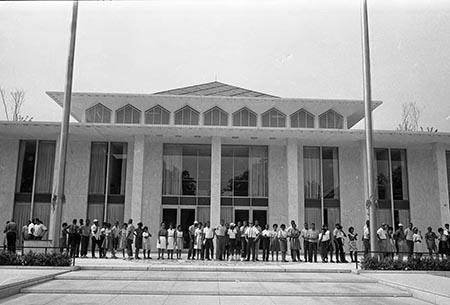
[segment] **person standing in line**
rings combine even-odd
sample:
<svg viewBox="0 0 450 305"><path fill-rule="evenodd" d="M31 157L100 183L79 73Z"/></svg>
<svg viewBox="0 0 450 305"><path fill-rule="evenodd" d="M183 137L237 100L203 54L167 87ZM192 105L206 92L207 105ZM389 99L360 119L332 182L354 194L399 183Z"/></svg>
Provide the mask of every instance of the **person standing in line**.
<svg viewBox="0 0 450 305"><path fill-rule="evenodd" d="M441 256L441 259L444 259L444 255L448 254L447 253L447 236L444 235L444 231L442 227L441 227L439 228L438 229L438 241L439 239L438 246L438 254L442 255Z"/></svg>
<svg viewBox="0 0 450 305"><path fill-rule="evenodd" d="M167 231L167 258L169 259L173 259L173 255L175 247L176 238L175 235L175 231L173 223L169 223L169 228Z"/></svg>
<svg viewBox="0 0 450 305"><path fill-rule="evenodd" d="M7 248L9 252L10 253L14 254L16 251L16 246L18 230L18 226L13 219L7 223L4 232L6 235Z"/></svg>
<svg viewBox="0 0 450 305"><path fill-rule="evenodd" d="M76 258L80 257L80 253L81 235L81 227L83 224L83 219L79 219L79 224L77 232L75 234L75 256Z"/></svg>
<svg viewBox="0 0 450 305"><path fill-rule="evenodd" d="M205 228L203 229L205 240L205 250L206 254L205 255L207 260L209 260L214 259L213 254L214 256L214 248L213 244L214 232L215 231L214 229L210 227L210 222L208 221L207 220Z"/></svg>
<svg viewBox="0 0 450 305"><path fill-rule="evenodd" d="M270 225L266 224L265 229L262 231L261 236L262 245L263 251L263 261L267 261L269 260L270 236L269 226Z"/></svg>
<svg viewBox="0 0 450 305"><path fill-rule="evenodd" d="M29 222L28 229L28 238L26 239L30 240L33 240L34 238L34 231L35 219L33 219Z"/></svg>
<svg viewBox="0 0 450 305"><path fill-rule="evenodd" d="M396 251L395 242L393 236L393 227L389 226L388 225L387 236L387 248L388 258L389 256L392 260L394 258L394 254Z"/></svg>
<svg viewBox="0 0 450 305"><path fill-rule="evenodd" d="M134 244L135 242L135 259L140 259L140 249L144 248L143 247L143 224L144 223L140 222L137 224L137 228L136 228L134 233L135 239Z"/></svg>
<svg viewBox="0 0 450 305"><path fill-rule="evenodd" d="M257 237L255 241L255 260L258 261L259 261L259 257L260 243L262 235L262 229L260 225L258 220L255 220L254 223L255 227L258 231L259 232Z"/></svg>
<svg viewBox="0 0 450 305"><path fill-rule="evenodd" d="M300 239L299 241L300 236L300 232L297 228L297 227L294 221L291 226L290 232L288 232L289 240L290 242L291 258L293 262L297 262L298 254L299 253L301 248L300 245Z"/></svg>
<svg viewBox="0 0 450 305"><path fill-rule="evenodd" d="M249 261L251 256L253 263L256 259L256 255L255 250L256 245L255 242L259 234L259 233L258 229L250 222L245 234L247 239L247 257L246 261Z"/></svg>
<svg viewBox="0 0 450 305"><path fill-rule="evenodd" d="M68 226L66 222L65 221L62 225L60 237L60 252L62 255L65 251L67 254L68 250L68 245L67 247L68 241L68 233L67 228Z"/></svg>
<svg viewBox="0 0 450 305"><path fill-rule="evenodd" d="M68 228L68 242L70 249L70 257L75 257L76 253L77 240L76 236L79 232L79 227L77 224L77 219L73 219L72 223Z"/></svg>
<svg viewBox="0 0 450 305"><path fill-rule="evenodd" d="M203 223L201 222L199 222L198 226L200 230L201 247L200 254L200 259L203 260L204 260L205 256L205 240L204 227L205 227Z"/></svg>
<svg viewBox="0 0 450 305"><path fill-rule="evenodd" d="M409 223L409 227L406 229L404 233L405 233L406 245L407 243L409 257L412 257L414 251L414 247L413 234L414 236L413 227L413 223Z"/></svg>
<svg viewBox="0 0 450 305"><path fill-rule="evenodd" d="M344 250L343 247L344 243L344 239L346 236L342 229L343 229L341 225L338 222L335 227L334 235L336 244L336 257L337 263L347 263Z"/></svg>
<svg viewBox="0 0 450 305"><path fill-rule="evenodd" d="M151 259L150 252L151 254L151 235L147 226L146 225L143 229L142 237L143 241L143 258L146 259Z"/></svg>
<svg viewBox="0 0 450 305"><path fill-rule="evenodd" d="M86 223L84 224L80 227L81 233L81 249L80 253L82 258L86 258L87 256L89 240L90 234L91 234L90 221L89 219L86 219Z"/></svg>
<svg viewBox="0 0 450 305"><path fill-rule="evenodd" d="M102 249L103 249L103 257L106 258L107 258L107 252L111 250L111 254L113 254L112 247L112 233L111 224L109 223L105 223L104 226L104 233L104 237Z"/></svg>
<svg viewBox="0 0 450 305"><path fill-rule="evenodd" d="M22 227L21 231L22 243L23 245L23 241L28 239L28 226L30 225L31 221L32 220L28 220L26 224Z"/></svg>
<svg viewBox="0 0 450 305"><path fill-rule="evenodd" d="M216 260L223 260L225 255L225 237L227 229L226 230L224 219L221 219L219 225L215 228L216 242Z"/></svg>
<svg viewBox="0 0 450 305"><path fill-rule="evenodd" d="M95 253L95 249L97 245L100 249L99 241L100 243L100 230L97 219L95 219L93 220L93 224L91 227L91 231L90 229L91 235L91 246L92 258L96 258ZM101 254L100 252L99 255Z"/></svg>
<svg viewBox="0 0 450 305"><path fill-rule="evenodd" d="M242 226L239 227L241 240L241 261L243 261L247 256L247 239L245 235L246 232L248 227L247 222L248 221L243 221L243 222Z"/></svg>
<svg viewBox="0 0 450 305"><path fill-rule="evenodd" d="M240 221L238 221L235 227L236 231L236 247L235 251L236 255L236 260L239 260L241 256L242 245L241 244L241 233L240 229L241 225L242 225Z"/></svg>
<svg viewBox="0 0 450 305"><path fill-rule="evenodd" d="M349 238L348 244L351 261L352 262L356 262L358 259L357 242L357 238L358 234L354 232L354 227L350 226L352 227L349 227L348 236L348 240Z"/></svg>
<svg viewBox="0 0 450 305"><path fill-rule="evenodd" d="M36 218L36 223L34 227L34 239L37 240L42 240L47 231L47 228L40 219Z"/></svg>
<svg viewBox="0 0 450 305"><path fill-rule="evenodd" d="M126 257L125 254L127 247L127 227L128 227L127 223L123 223L122 227L120 231L120 235L119 248L120 249L122 250L122 256L125 261Z"/></svg>
<svg viewBox="0 0 450 305"><path fill-rule="evenodd" d="M309 243L308 236L308 232L309 228L308 223L304 222L304 227L301 231L301 238L303 239L304 251L304 259L306 263L308 260ZM299 261L301 261L300 259L299 257ZM293 222L292 220L291 224Z"/></svg>
<svg viewBox="0 0 450 305"><path fill-rule="evenodd" d="M317 263L317 248L319 236L319 232L317 231L315 227L315 223L311 223L311 227L308 231L307 233L308 243L308 261Z"/></svg>
<svg viewBox="0 0 450 305"><path fill-rule="evenodd" d="M132 247L134 240L135 227L134 227L132 218L128 220L127 233L127 250L128 258L129 260L133 259L133 251Z"/></svg>
<svg viewBox="0 0 450 305"><path fill-rule="evenodd" d="M285 224L281 224L280 226L280 230L278 232L278 239L279 241L281 254L282 258L282 262L289 262L286 260L287 244L288 233L287 233Z"/></svg>
<svg viewBox="0 0 450 305"><path fill-rule="evenodd" d="M203 224L199 223L195 232L194 250L193 255L193 259L195 259L200 260L202 256L203 242L203 230L202 225Z"/></svg>
<svg viewBox="0 0 450 305"><path fill-rule="evenodd" d="M378 230L377 231L378 245L379 243L380 258L383 259L386 255L387 249L388 249L387 230L387 225L384 223L382 223L382 224Z"/></svg>
<svg viewBox="0 0 450 305"><path fill-rule="evenodd" d="M421 258L423 250L423 241L422 243L423 238L421 233L416 226L412 229L413 233L414 251L416 258Z"/></svg>
<svg viewBox="0 0 450 305"><path fill-rule="evenodd" d="M364 258L365 256L366 258L370 251L370 221L368 220L367 219L364 227L363 230L363 238L364 254Z"/></svg>
<svg viewBox="0 0 450 305"><path fill-rule="evenodd" d="M319 235L319 244L322 261L322 263L328 263L328 253L330 245L330 232L327 227L326 225L323 225L321 233Z"/></svg>
<svg viewBox="0 0 450 305"><path fill-rule="evenodd" d="M269 233L270 239L270 245L269 245L271 253L271 260L274 261L274 254L276 254L276 260L278 263L278 256L280 249L280 245L278 237L278 226L277 224L273 224L273 228L272 229Z"/></svg>
<svg viewBox="0 0 450 305"><path fill-rule="evenodd" d="M117 220L114 225L111 229L112 243L112 250L111 248L112 254L112 258L116 259L117 258L116 254L119 246L120 234L119 222Z"/></svg>
<svg viewBox="0 0 450 305"><path fill-rule="evenodd" d="M195 240L195 232L198 226L198 222L197 221L193 221L195 222L188 228L189 240L189 247L187 260L195 258L194 257L193 253Z"/></svg>
<svg viewBox="0 0 450 305"><path fill-rule="evenodd" d="M229 252L230 256L229 260L235 261L234 260L237 258L235 257L236 251L237 231L236 227L234 223L230 223L230 226L228 230L227 234L229 238Z"/></svg>
<svg viewBox="0 0 450 305"><path fill-rule="evenodd" d="M164 255L165 251L167 248L167 241L168 235L165 224L166 223L162 222L160 228L160 229L158 232L157 248L158 250L158 260L160 259L164 260Z"/></svg>
<svg viewBox="0 0 450 305"><path fill-rule="evenodd" d="M400 223L398 224L398 228L395 232L393 236L396 246L397 253L398 255L398 259L401 261L403 261L403 256L405 251L406 253L406 237L405 232L403 226L404 225Z"/></svg>
<svg viewBox="0 0 450 305"><path fill-rule="evenodd" d="M431 258L433 255L433 253L437 253L436 241L438 238L436 234L432 231L432 227L430 225L427 229L427 233L425 235L425 239L427 246L428 252Z"/></svg>
<svg viewBox="0 0 450 305"><path fill-rule="evenodd" d="M184 242L184 233L181 225L178 225L175 233L175 237L176 243L175 241L176 249L176 257L177 259L181 259L181 253L183 248Z"/></svg>
<svg viewBox="0 0 450 305"><path fill-rule="evenodd" d="M99 251L99 257L101 258L105 258L106 256L107 241L106 236L106 228L107 224L106 222L102 222L102 225L100 230Z"/></svg>

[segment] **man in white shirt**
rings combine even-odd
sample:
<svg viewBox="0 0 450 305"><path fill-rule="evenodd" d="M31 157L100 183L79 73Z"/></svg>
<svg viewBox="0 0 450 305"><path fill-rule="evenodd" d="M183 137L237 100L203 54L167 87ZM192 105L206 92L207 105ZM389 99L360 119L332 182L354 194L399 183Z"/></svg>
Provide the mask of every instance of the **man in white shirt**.
<svg viewBox="0 0 450 305"><path fill-rule="evenodd" d="M387 249L388 244L386 243L388 242L387 237L387 225L383 223L377 231L377 235L379 246L379 251L381 252L380 257L383 258L384 258L386 254L385 253Z"/></svg>
<svg viewBox="0 0 450 305"><path fill-rule="evenodd" d="M216 242L216 260L223 260L225 256L225 237L227 229L225 225L224 219L220 219L220 224L216 227L215 232L217 244Z"/></svg>
<svg viewBox="0 0 450 305"><path fill-rule="evenodd" d="M319 233L315 228L315 223L311 223L311 227L312 228L307 231L307 237L309 246L308 251L308 261L311 262L317 262L317 245L319 237Z"/></svg>
<svg viewBox="0 0 450 305"><path fill-rule="evenodd" d="M255 261L256 257L255 256L255 249L256 243L255 245L255 240L258 236L260 233L258 229L250 222L248 228L247 228L245 233L247 244L247 259L245 260L249 261L250 259L250 254L252 257L252 261Z"/></svg>
<svg viewBox="0 0 450 305"><path fill-rule="evenodd" d="M34 239L37 240L42 240L42 239L45 234L47 230L47 228L37 217L36 219L36 223L34 227Z"/></svg>
<svg viewBox="0 0 450 305"><path fill-rule="evenodd" d="M320 250L323 264L328 262L328 255L330 244L330 231L329 231L327 226L325 225L323 225L321 233L319 235L319 240Z"/></svg>
<svg viewBox="0 0 450 305"><path fill-rule="evenodd" d="M308 227L308 223L304 223L304 228L301 230L300 235L303 240L304 258L305 262L309 261L308 260L309 242L308 236L308 232L309 228ZM298 257L298 261L301 261L300 258L301 257ZM299 253L300 251L296 252Z"/></svg>
<svg viewBox="0 0 450 305"><path fill-rule="evenodd" d="M206 259L209 260L213 259L214 257L213 251L214 251L213 241L214 235L214 229L212 228L210 228L210 223L208 220L206 223L205 229L204 227L203 231L205 238L205 247ZM211 258L210 256L211 254Z"/></svg>

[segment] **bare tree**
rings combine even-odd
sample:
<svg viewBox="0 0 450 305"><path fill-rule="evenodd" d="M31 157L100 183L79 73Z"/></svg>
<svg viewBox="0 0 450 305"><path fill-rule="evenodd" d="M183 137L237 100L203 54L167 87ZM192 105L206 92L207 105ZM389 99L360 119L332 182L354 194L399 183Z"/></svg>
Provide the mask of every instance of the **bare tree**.
<svg viewBox="0 0 450 305"><path fill-rule="evenodd" d="M419 107L416 102L408 102L410 103L406 103L402 104L402 114L401 121L396 130L413 131L418 131L419 129L419 122L421 114L421 109L420 111Z"/></svg>
<svg viewBox="0 0 450 305"><path fill-rule="evenodd" d="M14 121L19 122L26 121L30 121L34 118L28 115L23 116L21 113L21 109L25 101L25 92L20 89L16 89L9 92L9 96L4 88L0 87L0 95L4 109L5 115L7 121Z"/></svg>

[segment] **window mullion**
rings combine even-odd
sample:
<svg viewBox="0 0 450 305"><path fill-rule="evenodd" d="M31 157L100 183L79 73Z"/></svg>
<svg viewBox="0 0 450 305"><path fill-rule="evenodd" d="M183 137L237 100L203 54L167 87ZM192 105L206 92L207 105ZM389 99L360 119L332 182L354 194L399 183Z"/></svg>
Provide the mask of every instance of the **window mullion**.
<svg viewBox="0 0 450 305"><path fill-rule="evenodd" d="M106 177L105 182L106 180L105 191L104 211L103 221L106 221L107 217L108 200L109 188L109 184L110 176L109 178L110 166L110 162L111 146L111 142L108 142L107 149L107 159L106 168Z"/></svg>
<svg viewBox="0 0 450 305"><path fill-rule="evenodd" d="M323 163L322 152L322 148L320 145L319 150L319 158L320 176L320 183L321 181L320 188L320 194L321 212L321 216L322 226L324 223L324 207L323 188L323 183L324 185L323 178Z"/></svg>
<svg viewBox="0 0 450 305"><path fill-rule="evenodd" d="M388 164L389 172L390 180L389 178L390 189L390 193L391 209L391 213L392 225L395 229L395 223L394 206L393 187L393 182L392 167L391 154L391 150L392 149L388 148Z"/></svg>
<svg viewBox="0 0 450 305"><path fill-rule="evenodd" d="M33 219L34 210L35 200L35 191L36 183L37 169L38 157L39 149L39 145L40 141L38 140L36 140L36 146L34 162L34 167L33 176L32 189L30 207L30 219Z"/></svg>

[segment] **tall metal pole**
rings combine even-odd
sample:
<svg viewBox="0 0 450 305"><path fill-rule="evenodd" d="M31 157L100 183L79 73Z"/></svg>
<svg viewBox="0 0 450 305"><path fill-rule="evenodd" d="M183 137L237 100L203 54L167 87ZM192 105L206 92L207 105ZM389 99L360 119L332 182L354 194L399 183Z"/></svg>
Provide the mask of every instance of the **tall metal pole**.
<svg viewBox="0 0 450 305"><path fill-rule="evenodd" d="M367 206L369 210L370 229L370 243L371 251L376 251L376 237L375 214L376 207L375 202L374 167L373 164L373 145L372 116L372 108L371 85L370 57L369 36L368 19L367 0L362 0L361 10L362 26L362 39L363 61L363 73L364 93L365 115L365 130L367 170L367 181L368 185L367 187L368 195ZM371 256L375 256L373 252Z"/></svg>
<svg viewBox="0 0 450 305"><path fill-rule="evenodd" d="M67 63L66 80L64 95L63 115L61 125L59 141L58 162L55 172L57 176L55 180L56 184L55 188L56 190L52 199L52 204L50 224L51 232L50 237L53 241L53 247L59 247L60 228L62 217L62 206L65 202L65 196L64 187L65 181L66 161L68 141L69 124L71 103L73 72L74 59L76 35L78 8L78 1L76 0L73 3L69 50Z"/></svg>

